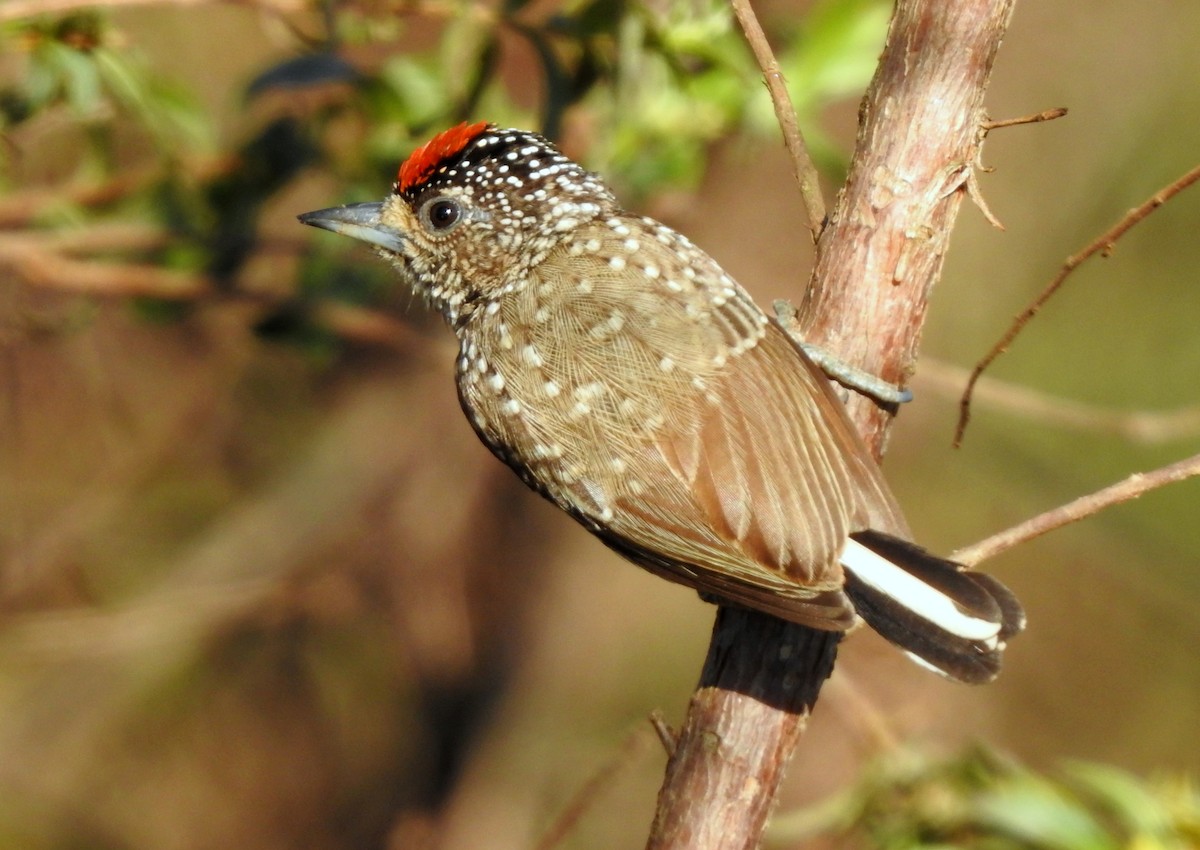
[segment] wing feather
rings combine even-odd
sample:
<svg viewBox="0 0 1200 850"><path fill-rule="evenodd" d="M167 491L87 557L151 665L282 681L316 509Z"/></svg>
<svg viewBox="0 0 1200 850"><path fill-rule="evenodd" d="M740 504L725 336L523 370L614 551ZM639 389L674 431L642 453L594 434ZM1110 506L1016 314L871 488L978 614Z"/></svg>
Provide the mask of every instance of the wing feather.
<svg viewBox="0 0 1200 850"><path fill-rule="evenodd" d="M507 308L546 318L531 325L501 314L512 337L511 357L531 346L539 352L539 368L508 369L505 391L521 405L520 422L502 426L526 432L504 434L506 443L538 447L512 463L532 470L531 483L572 513L613 548L652 571L711 595L821 628L846 629L854 620L838 558L848 534L869 526L900 535L907 531L875 464L859 440L829 382L781 329L707 256L665 227L657 241L643 240L634 259L662 271L633 293L607 260L627 250L627 243L602 224L579 238L600 240L601 249L570 257L571 269L586 288L531 282L523 291L537 304L507 302ZM550 442L564 453L548 460Z"/></svg>

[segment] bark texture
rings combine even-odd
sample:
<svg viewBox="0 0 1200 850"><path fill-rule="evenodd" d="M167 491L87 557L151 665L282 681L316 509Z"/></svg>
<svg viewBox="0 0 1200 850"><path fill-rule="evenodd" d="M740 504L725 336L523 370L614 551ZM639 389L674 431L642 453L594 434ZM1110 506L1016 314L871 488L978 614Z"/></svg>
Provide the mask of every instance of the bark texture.
<svg viewBox="0 0 1200 850"><path fill-rule="evenodd" d="M856 149L849 176L819 243L812 280L798 315L805 339L893 382L902 383L912 371L928 298L940 272L951 228L979 154L985 86L1016 0L899 0L877 71L862 104ZM706 663L666 773L647 850L749 850L758 846L789 761L823 682L832 670L839 636L789 624L752 611L719 609ZM852 398L849 409L868 446L880 456L890 415L863 398Z"/></svg>

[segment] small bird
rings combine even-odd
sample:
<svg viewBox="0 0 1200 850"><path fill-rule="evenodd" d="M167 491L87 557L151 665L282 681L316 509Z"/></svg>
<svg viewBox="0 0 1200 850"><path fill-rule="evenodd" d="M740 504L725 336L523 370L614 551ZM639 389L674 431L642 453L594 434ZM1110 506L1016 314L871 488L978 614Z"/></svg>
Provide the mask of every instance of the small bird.
<svg viewBox="0 0 1200 850"><path fill-rule="evenodd" d="M1024 628L1024 613L1014 595L996 579L931 555L912 542L900 509L824 373L713 259L676 231L654 220L626 212L599 177L576 164L540 135L481 122L448 128L409 156L386 199L304 213L299 221L370 243L445 320L458 338L457 385L462 408L483 443L527 483L627 559L666 579L690 586L712 601L750 608L812 628L845 632L863 620L922 664L952 679L977 684L995 678L1006 641Z"/></svg>

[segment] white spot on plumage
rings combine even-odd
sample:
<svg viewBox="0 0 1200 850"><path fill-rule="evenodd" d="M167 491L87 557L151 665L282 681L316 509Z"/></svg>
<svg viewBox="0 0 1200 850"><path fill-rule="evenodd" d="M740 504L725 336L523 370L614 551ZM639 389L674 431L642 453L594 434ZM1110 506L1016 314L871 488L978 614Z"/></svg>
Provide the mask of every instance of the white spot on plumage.
<svg viewBox="0 0 1200 850"><path fill-rule="evenodd" d="M560 387L556 382L551 380L552 381L546 381L543 386L543 390L546 395L551 398L554 398L560 395L561 391Z"/></svg>
<svg viewBox="0 0 1200 850"><path fill-rule="evenodd" d="M561 459L564 454L564 450L561 444L557 443L552 443L548 444L542 443L537 443L533 449L534 456L538 459L547 460Z"/></svg>
<svg viewBox="0 0 1200 850"><path fill-rule="evenodd" d="M540 368L544 365L544 361L537 349L533 344L528 344L522 348L521 354L521 358L524 363L535 368Z"/></svg>
<svg viewBox="0 0 1200 850"><path fill-rule="evenodd" d="M604 394L605 390L605 385L599 381L594 381L575 388L572 394L577 400L586 401L592 400Z"/></svg>

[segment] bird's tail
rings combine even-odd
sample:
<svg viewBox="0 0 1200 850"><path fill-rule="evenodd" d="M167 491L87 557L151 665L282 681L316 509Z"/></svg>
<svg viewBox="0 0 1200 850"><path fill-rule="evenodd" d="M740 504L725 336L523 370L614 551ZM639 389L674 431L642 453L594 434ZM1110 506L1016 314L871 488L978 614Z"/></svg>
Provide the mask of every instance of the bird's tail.
<svg viewBox="0 0 1200 850"><path fill-rule="evenodd" d="M996 579L934 556L913 543L875 531L852 533L840 557L846 574L845 589L860 616L885 638L907 652L915 661L951 679L969 683L986 683L997 675L1006 641L1025 627L1025 613L1014 595Z"/></svg>

